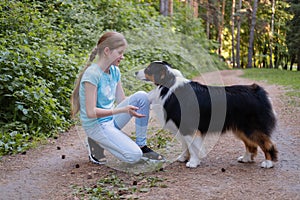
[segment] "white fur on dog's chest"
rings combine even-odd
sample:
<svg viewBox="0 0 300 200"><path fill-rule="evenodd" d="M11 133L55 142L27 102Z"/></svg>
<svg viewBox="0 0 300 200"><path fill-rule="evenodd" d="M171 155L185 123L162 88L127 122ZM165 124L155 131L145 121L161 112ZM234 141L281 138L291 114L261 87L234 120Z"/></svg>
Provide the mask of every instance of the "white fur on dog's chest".
<svg viewBox="0 0 300 200"><path fill-rule="evenodd" d="M163 102L161 98L160 97L160 89L157 87L148 93L148 98L150 102L151 107L153 111L158 119L158 120L162 127L166 126L165 125L164 110L163 106Z"/></svg>
<svg viewBox="0 0 300 200"><path fill-rule="evenodd" d="M163 98L162 99L160 95L161 91L161 88L157 87L148 93L148 98L151 104L151 108L155 114L160 124L164 129L168 129L170 131L174 134L176 134L178 133L178 129L174 122L171 120L170 119L167 123L165 120L165 111L163 106L166 99L165 97ZM167 95L169 96L170 90Z"/></svg>

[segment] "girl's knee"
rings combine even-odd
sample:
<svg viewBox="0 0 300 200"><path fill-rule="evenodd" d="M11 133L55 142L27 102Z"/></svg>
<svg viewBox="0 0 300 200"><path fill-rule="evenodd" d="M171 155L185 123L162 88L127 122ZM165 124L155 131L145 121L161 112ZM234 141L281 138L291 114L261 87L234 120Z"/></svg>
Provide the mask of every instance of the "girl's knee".
<svg viewBox="0 0 300 200"><path fill-rule="evenodd" d="M136 98L140 103L144 104L149 105L150 103L148 96L148 95L149 94L144 91L139 91L134 94Z"/></svg>
<svg viewBox="0 0 300 200"><path fill-rule="evenodd" d="M139 91L135 93L138 97L138 98L148 100L148 93L147 93L144 91Z"/></svg>
<svg viewBox="0 0 300 200"><path fill-rule="evenodd" d="M143 91L137 91L135 94L143 96L147 96L147 92Z"/></svg>

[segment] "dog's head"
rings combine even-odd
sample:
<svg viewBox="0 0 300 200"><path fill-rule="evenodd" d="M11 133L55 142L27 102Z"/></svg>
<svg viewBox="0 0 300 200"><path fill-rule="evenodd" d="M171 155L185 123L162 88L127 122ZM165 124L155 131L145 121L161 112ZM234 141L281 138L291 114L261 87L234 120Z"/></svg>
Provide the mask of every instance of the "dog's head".
<svg viewBox="0 0 300 200"><path fill-rule="evenodd" d="M176 77L183 77L180 71L177 70L172 68L170 64L165 61L154 61L146 68L137 72L136 74L137 78L141 80L150 81L157 85L161 85L166 87L170 87L175 81Z"/></svg>

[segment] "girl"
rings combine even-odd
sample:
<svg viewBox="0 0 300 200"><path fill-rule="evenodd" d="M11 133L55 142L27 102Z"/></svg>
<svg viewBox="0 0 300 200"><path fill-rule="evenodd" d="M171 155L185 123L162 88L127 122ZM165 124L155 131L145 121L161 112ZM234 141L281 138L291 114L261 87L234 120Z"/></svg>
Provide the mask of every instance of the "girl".
<svg viewBox="0 0 300 200"><path fill-rule="evenodd" d="M148 99L147 93L140 91L126 98L122 87L120 71L118 67L120 62L124 57L123 54L127 46L127 43L123 35L117 32L106 32L99 40L96 47L92 50L88 63L79 76L71 98L72 110L72 116L75 116L80 110L80 118L87 137L91 139L104 149L108 151L122 161L130 163L135 163L142 159L148 159L162 161L163 157L149 148L146 144L147 131L150 103ZM136 140L135 142L120 130L129 122L132 116L136 118L135 120ZM102 163L92 155L90 149L89 157L92 162L100 164ZM98 61L95 63L91 63L98 54ZM119 104L114 107L115 103Z"/></svg>

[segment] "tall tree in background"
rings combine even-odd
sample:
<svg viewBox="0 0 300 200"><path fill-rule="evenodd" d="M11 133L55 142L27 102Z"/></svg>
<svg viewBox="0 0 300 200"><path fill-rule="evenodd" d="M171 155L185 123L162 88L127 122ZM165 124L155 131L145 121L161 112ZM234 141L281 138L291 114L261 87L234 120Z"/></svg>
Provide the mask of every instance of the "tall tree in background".
<svg viewBox="0 0 300 200"><path fill-rule="evenodd" d="M160 0L160 13L164 16L168 16L169 12L169 0Z"/></svg>
<svg viewBox="0 0 300 200"><path fill-rule="evenodd" d="M300 1L298 0L291 0L291 6L289 9L290 12L294 15L292 19L287 24L289 28L289 30L287 33L286 40L288 48L291 61L290 64L290 69L292 69L294 63L297 63L297 70L300 71Z"/></svg>
<svg viewBox="0 0 300 200"><path fill-rule="evenodd" d="M241 67L240 62L240 43L241 37L240 39L241 25L241 20L242 10L241 12L242 6L242 0L239 0L237 11L236 17L237 19L237 34L236 41L237 39L236 50L236 60L237 68L240 68Z"/></svg>
<svg viewBox="0 0 300 200"><path fill-rule="evenodd" d="M209 0L205 0L206 4L206 32L207 38L210 38L210 5Z"/></svg>
<svg viewBox="0 0 300 200"><path fill-rule="evenodd" d="M221 8L221 16L219 16L219 20L218 35L218 41L219 45L218 52L219 56L222 56L223 40L223 34L224 20L225 10L226 0L220 0L222 1Z"/></svg>
<svg viewBox="0 0 300 200"><path fill-rule="evenodd" d="M273 42L274 30L274 26L275 10L275 0L271 0L272 2L272 10L271 25L270 41L270 46L269 44L270 50L270 66L268 67L273 68Z"/></svg>
<svg viewBox="0 0 300 200"><path fill-rule="evenodd" d="M164 16L172 16L173 14L173 0L160 0L160 14L162 14Z"/></svg>
<svg viewBox="0 0 300 200"><path fill-rule="evenodd" d="M232 58L233 68L235 68L236 61L235 60L235 38L234 34L235 26L235 4L236 4L235 0L232 0L231 18L231 28L232 44Z"/></svg>
<svg viewBox="0 0 300 200"><path fill-rule="evenodd" d="M256 23L256 15L258 3L258 0L254 0L253 5L252 11L252 15L250 31L249 41L248 52L248 59L247 68L252 68L252 61L254 49L254 31Z"/></svg>
<svg viewBox="0 0 300 200"><path fill-rule="evenodd" d="M169 2L168 9L169 16L172 16L173 14L173 0L169 0L168 4Z"/></svg>
<svg viewBox="0 0 300 200"><path fill-rule="evenodd" d="M193 5L194 17L198 18L199 15L198 6L199 5L197 0L194 0L193 3Z"/></svg>
<svg viewBox="0 0 300 200"><path fill-rule="evenodd" d="M198 1L196 0L183 0L181 1L185 1L188 6L190 6L193 11L193 15L196 19L197 18L199 14L198 11Z"/></svg>

